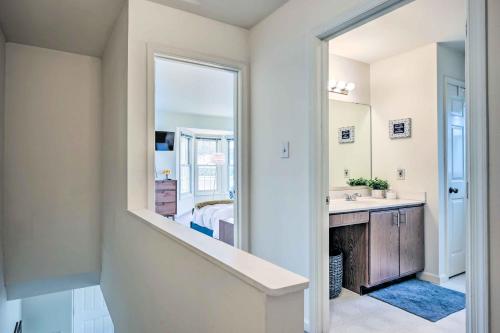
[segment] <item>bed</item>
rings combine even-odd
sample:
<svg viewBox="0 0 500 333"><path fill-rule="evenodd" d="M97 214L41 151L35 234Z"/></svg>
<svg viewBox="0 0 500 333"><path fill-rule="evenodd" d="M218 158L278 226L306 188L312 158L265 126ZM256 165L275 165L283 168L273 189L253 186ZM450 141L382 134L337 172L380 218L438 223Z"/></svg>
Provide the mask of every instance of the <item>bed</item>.
<svg viewBox="0 0 500 333"><path fill-rule="evenodd" d="M191 228L214 238L219 239L227 243L233 242L227 236L232 235L231 230L234 224L234 202L231 200L215 200L213 201L207 201L196 204L192 212Z"/></svg>

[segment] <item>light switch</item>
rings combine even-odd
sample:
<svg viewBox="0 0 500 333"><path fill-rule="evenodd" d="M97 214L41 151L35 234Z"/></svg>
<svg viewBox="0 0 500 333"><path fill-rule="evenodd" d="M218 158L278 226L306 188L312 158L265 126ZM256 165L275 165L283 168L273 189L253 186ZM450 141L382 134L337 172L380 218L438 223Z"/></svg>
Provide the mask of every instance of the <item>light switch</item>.
<svg viewBox="0 0 500 333"><path fill-rule="evenodd" d="M400 180L405 180L406 176L406 170L402 168L398 168L397 171L397 179Z"/></svg>
<svg viewBox="0 0 500 333"><path fill-rule="evenodd" d="M344 169L344 178L350 178L350 173L349 169Z"/></svg>
<svg viewBox="0 0 500 333"><path fill-rule="evenodd" d="M284 142L282 142L281 149L281 158L289 158L289 145L290 145L288 141Z"/></svg>

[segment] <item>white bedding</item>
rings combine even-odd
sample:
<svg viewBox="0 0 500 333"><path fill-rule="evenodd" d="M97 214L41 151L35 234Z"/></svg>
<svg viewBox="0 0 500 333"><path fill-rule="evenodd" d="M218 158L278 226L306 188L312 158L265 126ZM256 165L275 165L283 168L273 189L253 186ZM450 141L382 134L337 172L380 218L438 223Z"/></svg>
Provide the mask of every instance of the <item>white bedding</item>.
<svg viewBox="0 0 500 333"><path fill-rule="evenodd" d="M233 217L234 204L217 204L215 205L209 205L205 206L200 209L195 209L193 215L193 222L197 224L210 229L214 231L213 236L214 238L219 239L219 220L227 220Z"/></svg>

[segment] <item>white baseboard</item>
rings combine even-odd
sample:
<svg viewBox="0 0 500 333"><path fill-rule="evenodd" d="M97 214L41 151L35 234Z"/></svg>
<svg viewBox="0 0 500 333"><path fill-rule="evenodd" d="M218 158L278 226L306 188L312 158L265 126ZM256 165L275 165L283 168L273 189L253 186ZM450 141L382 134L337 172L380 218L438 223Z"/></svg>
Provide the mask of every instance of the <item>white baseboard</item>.
<svg viewBox="0 0 500 333"><path fill-rule="evenodd" d="M420 273L417 274L417 277L422 280L430 282L435 284L440 285L448 281L449 279L449 277L445 275L437 275L429 272L425 272Z"/></svg>

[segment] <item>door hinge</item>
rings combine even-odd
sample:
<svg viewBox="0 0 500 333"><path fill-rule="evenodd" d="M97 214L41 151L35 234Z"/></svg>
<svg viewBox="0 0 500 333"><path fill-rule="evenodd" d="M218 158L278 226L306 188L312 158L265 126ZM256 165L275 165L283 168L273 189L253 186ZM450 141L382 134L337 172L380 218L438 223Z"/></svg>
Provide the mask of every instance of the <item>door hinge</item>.
<svg viewBox="0 0 500 333"><path fill-rule="evenodd" d="M466 182L466 199L469 199L469 182Z"/></svg>
<svg viewBox="0 0 500 333"><path fill-rule="evenodd" d="M326 196L326 200L325 201L326 205L329 205L330 203L330 196Z"/></svg>

